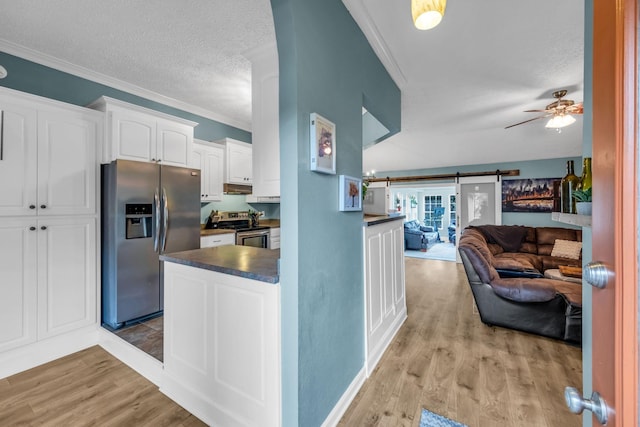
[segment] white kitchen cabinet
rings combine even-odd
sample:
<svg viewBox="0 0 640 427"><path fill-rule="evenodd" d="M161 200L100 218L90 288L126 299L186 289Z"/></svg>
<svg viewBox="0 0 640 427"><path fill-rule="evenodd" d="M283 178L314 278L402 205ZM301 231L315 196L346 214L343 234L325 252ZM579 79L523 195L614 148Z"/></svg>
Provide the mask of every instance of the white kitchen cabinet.
<svg viewBox="0 0 640 427"><path fill-rule="evenodd" d="M18 347L96 323L96 299L97 295L96 276L97 260L96 219L92 217L52 218L47 217L33 218L7 218L0 222L0 308L0 352Z"/></svg>
<svg viewBox="0 0 640 427"><path fill-rule="evenodd" d="M270 231L270 249L279 249L280 247L280 229L279 227L277 228L271 228Z"/></svg>
<svg viewBox="0 0 640 427"><path fill-rule="evenodd" d="M38 246L38 334L39 340L96 323L96 255L97 250L96 231L96 219L88 217L69 217L67 218L51 218L39 219L37 224Z"/></svg>
<svg viewBox="0 0 640 427"><path fill-rule="evenodd" d="M280 285L165 261L164 356L164 375L160 390L187 410L197 414L207 425L276 427L281 425L281 364Z"/></svg>
<svg viewBox="0 0 640 427"><path fill-rule="evenodd" d="M0 117L3 123L0 139L0 216L90 214L96 213L96 187L98 171L97 158L102 118L100 114L83 108L51 102L41 101L39 97L0 92Z"/></svg>
<svg viewBox="0 0 640 427"><path fill-rule="evenodd" d="M231 139L232 138L226 138L215 142L224 145L225 149L225 159L224 182L230 184L252 185L252 148L251 144Z"/></svg>
<svg viewBox="0 0 640 427"><path fill-rule="evenodd" d="M105 149L103 155L103 162L108 163L117 159L123 159L158 163L185 167L189 166L193 140L193 129L197 123L107 97L101 97L88 106L106 113L106 134Z"/></svg>
<svg viewBox="0 0 640 427"><path fill-rule="evenodd" d="M371 373L407 316L405 292L404 257L404 235L403 218L364 227L364 246L365 254L364 265L365 287L366 348L366 362L367 376Z"/></svg>
<svg viewBox="0 0 640 427"><path fill-rule="evenodd" d="M9 219L0 220L0 353L10 349L23 346L37 340L37 240L36 221L28 218ZM34 230L29 229L34 226Z"/></svg>
<svg viewBox="0 0 640 427"><path fill-rule="evenodd" d="M204 141L194 140L193 149L191 157L191 167L201 170L201 201L205 202L218 201L222 201L223 192L224 156L224 147L217 144L208 143Z"/></svg>
<svg viewBox="0 0 640 427"><path fill-rule="evenodd" d="M280 196L280 152L279 129L279 75L278 54L275 42L259 47L244 54L252 63L252 142L253 164L253 184L252 195L261 198L267 197L276 198Z"/></svg>
<svg viewBox="0 0 640 427"><path fill-rule="evenodd" d="M201 248L214 247L226 245L235 245L236 241L235 238L235 233L226 233L224 234L220 234L204 236L201 236Z"/></svg>

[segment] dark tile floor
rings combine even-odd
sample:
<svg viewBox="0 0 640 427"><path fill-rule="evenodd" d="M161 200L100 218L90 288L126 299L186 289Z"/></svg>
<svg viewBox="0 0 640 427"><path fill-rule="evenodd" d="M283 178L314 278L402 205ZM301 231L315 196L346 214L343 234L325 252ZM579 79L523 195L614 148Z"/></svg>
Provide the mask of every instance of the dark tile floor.
<svg viewBox="0 0 640 427"><path fill-rule="evenodd" d="M113 332L121 338L162 362L163 360L163 316L153 318L133 323Z"/></svg>

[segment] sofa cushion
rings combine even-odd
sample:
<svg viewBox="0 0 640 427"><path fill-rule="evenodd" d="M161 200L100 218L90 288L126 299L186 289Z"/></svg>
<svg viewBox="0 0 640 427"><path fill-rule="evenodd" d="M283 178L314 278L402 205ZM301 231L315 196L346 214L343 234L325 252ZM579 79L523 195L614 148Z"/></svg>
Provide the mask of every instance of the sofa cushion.
<svg viewBox="0 0 640 427"><path fill-rule="evenodd" d="M471 226L481 231L488 243L494 243L499 245L503 248L505 252L516 252L518 251L528 232L528 228L523 226L488 225L484 225L480 226Z"/></svg>
<svg viewBox="0 0 640 427"><path fill-rule="evenodd" d="M537 242L536 240L538 255L551 255L555 241L558 239L582 242L582 234L581 230L570 229L558 227L537 227L536 232Z"/></svg>
<svg viewBox="0 0 640 427"><path fill-rule="evenodd" d="M572 241L560 239L556 239L556 240L551 253L551 256L555 257L559 257L572 259L579 260L582 248L582 242Z"/></svg>
<svg viewBox="0 0 640 427"><path fill-rule="evenodd" d="M543 265L538 255L523 253L513 253L505 252L494 257L494 266L497 268L507 268L505 267L499 266L498 262L502 263L509 262L520 265L522 269L535 269L539 271L543 271Z"/></svg>
<svg viewBox="0 0 640 427"><path fill-rule="evenodd" d="M492 281L490 284L495 293L504 298L520 302L544 302L552 300L556 296L557 292L552 284L548 283L549 279L521 278L500 278Z"/></svg>

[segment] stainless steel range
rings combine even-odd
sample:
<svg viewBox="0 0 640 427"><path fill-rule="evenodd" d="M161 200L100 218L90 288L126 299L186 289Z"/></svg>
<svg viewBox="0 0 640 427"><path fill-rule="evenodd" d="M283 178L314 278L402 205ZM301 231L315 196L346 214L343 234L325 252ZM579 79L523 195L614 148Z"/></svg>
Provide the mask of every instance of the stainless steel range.
<svg viewBox="0 0 640 427"><path fill-rule="evenodd" d="M260 226L256 223L252 224L252 219L248 211L217 211L213 210L208 218L205 228L210 229L231 229L236 231L236 245L242 245L268 249L270 244L270 228L265 226Z"/></svg>

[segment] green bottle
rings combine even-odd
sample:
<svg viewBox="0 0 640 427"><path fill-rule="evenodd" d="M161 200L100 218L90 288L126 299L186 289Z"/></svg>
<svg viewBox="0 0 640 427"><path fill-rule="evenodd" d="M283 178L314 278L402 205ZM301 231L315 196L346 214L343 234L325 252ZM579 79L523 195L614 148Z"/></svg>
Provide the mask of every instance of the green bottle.
<svg viewBox="0 0 640 427"><path fill-rule="evenodd" d="M570 159L567 163L567 175L561 179L561 200L562 212L565 213L576 214L575 200L572 196L573 192L577 190L581 180L574 173L574 161Z"/></svg>
<svg viewBox="0 0 640 427"><path fill-rule="evenodd" d="M580 190L585 191L592 187L592 170L591 163L592 159L589 157L585 157L583 160L583 165L582 174L580 182Z"/></svg>

